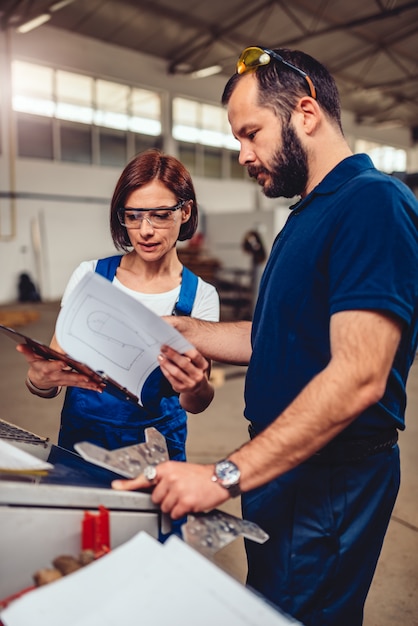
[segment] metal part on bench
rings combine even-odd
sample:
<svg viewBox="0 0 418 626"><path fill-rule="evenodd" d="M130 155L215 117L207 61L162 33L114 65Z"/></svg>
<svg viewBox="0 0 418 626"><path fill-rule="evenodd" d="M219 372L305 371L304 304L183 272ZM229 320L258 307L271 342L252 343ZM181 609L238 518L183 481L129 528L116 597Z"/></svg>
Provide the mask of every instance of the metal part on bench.
<svg viewBox="0 0 418 626"><path fill-rule="evenodd" d="M148 467L154 467L160 463L169 459L167 447L164 436L160 434L157 429L150 427L145 430L146 442L120 448L113 450L109 450L87 442L80 442L74 445L75 450L87 461L117 473L126 478L134 478L143 472Z"/></svg>
<svg viewBox="0 0 418 626"><path fill-rule="evenodd" d="M76 450L85 460L117 473L127 478L134 478L143 472L147 478L153 474L150 470L155 469L158 464L169 459L165 438L160 432L151 426L145 430L146 442L110 451L87 442L80 442L74 446ZM233 541L240 535L258 543L264 543L270 537L256 524L233 516L216 509L214 510L204 513L189 515L187 521L181 528L184 541L203 554L212 555Z"/></svg>
<svg viewBox="0 0 418 626"><path fill-rule="evenodd" d="M208 556L212 555L233 541L239 536L243 536L260 544L265 543L270 536L265 532L256 524L236 517L216 509L206 513L189 515L187 522L181 528L184 541L198 551Z"/></svg>

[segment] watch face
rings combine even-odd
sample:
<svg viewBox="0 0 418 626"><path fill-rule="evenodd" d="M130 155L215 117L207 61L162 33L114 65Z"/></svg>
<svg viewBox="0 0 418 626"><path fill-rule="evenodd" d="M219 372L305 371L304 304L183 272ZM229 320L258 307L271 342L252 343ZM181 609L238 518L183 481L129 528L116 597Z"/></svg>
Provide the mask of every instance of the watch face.
<svg viewBox="0 0 418 626"><path fill-rule="evenodd" d="M240 471L236 465L232 461L224 460L226 461L221 461L216 464L216 475L218 479L224 487L228 488L230 486L238 484L240 479Z"/></svg>

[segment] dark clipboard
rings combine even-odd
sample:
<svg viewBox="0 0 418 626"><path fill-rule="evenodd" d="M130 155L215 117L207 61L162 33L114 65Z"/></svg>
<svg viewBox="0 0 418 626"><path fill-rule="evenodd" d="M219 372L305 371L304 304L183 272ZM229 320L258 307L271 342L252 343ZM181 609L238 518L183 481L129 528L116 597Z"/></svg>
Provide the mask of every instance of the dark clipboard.
<svg viewBox="0 0 418 626"><path fill-rule="evenodd" d="M4 334L13 340L18 344L25 344L29 346L34 353L48 360L58 360L62 361L73 370L90 378L96 383L104 385L104 390L117 398L138 404L138 397L102 372L95 371L85 364L72 358L66 354L61 353L40 342L9 327L0 324L0 332Z"/></svg>

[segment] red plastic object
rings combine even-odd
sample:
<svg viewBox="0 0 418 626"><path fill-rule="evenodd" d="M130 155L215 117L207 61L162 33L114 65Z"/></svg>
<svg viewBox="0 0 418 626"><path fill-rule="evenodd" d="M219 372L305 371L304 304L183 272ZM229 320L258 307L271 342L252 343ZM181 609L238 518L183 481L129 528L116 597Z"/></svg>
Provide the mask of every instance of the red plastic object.
<svg viewBox="0 0 418 626"><path fill-rule="evenodd" d="M84 517L82 521L82 531L81 550L92 550L97 558L97 557L110 551L110 533L109 510L100 504L98 513L92 513L88 511L84 512Z"/></svg>
<svg viewBox="0 0 418 626"><path fill-rule="evenodd" d="M82 522L81 545L81 550L92 550L96 559L110 551L110 523L109 510L100 504L98 513L85 512ZM23 595L37 588L36 586L31 586L5 598L0 600L0 609L4 609L11 602L17 599ZM3 625L0 619L0 626L4 626Z"/></svg>

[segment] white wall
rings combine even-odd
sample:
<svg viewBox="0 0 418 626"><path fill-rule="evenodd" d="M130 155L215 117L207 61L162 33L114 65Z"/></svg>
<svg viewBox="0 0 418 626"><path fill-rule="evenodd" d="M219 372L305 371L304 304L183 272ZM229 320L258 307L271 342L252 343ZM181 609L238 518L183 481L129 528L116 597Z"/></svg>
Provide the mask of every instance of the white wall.
<svg viewBox="0 0 418 626"><path fill-rule="evenodd" d="M29 193L36 198L12 200L0 197L0 221L4 235L9 233L10 215L13 210L16 221L15 232L4 240L0 240L0 265L2 269L0 287L0 304L16 300L17 279L20 272L28 271L40 287L43 299L52 300L60 298L70 273L81 260L115 253L109 232L109 201L121 169L72 165L61 163L47 163L30 159L19 159L16 168L16 188L20 194ZM195 186L202 213L202 227L205 223L204 214L252 213L254 205L255 184L245 181L241 183L194 178ZM33 227L39 234L40 242L39 251L33 237ZM242 235L237 228L235 234L238 238ZM3 156L0 160L0 170L2 167ZM260 202L267 203L263 197Z"/></svg>
<svg viewBox="0 0 418 626"><path fill-rule="evenodd" d="M0 155L0 304L15 301L17 296L17 278L20 272L29 271L39 286L44 300L59 300L72 269L83 259L94 258L115 252L108 230L108 206L120 169L61 163L16 158L13 152L13 121L9 116L9 61L15 58L124 82L140 87L149 87L165 90L169 99L175 95L195 97L218 105L226 80L218 76L197 80L166 74L166 62L45 26L24 35L0 32L0 107L1 119L0 134L2 149ZM218 181L196 177L194 182L207 229L207 246L225 265L248 266L250 259L239 248L245 230L256 227L260 229L268 249L287 214L286 201L266 199L252 181ZM408 131L394 130L380 131L356 126L352 116L345 114L344 121L347 137L350 141L359 136L405 148L409 147ZM16 200L9 197L11 191L32 196ZM418 159L415 150L413 161L415 166Z"/></svg>

